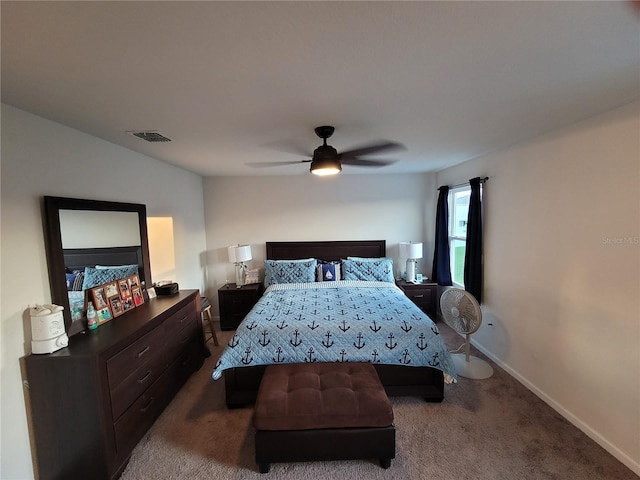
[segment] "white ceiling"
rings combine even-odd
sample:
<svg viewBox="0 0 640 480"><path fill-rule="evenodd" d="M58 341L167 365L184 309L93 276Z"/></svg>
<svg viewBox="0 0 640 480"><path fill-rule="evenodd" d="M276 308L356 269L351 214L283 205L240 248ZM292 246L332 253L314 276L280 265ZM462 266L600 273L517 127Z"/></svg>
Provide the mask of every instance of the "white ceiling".
<svg viewBox="0 0 640 480"><path fill-rule="evenodd" d="M257 169L245 164L303 159L296 151L311 153L321 142L312 131L317 125L332 124L337 128L329 143L340 151L384 138L405 144L406 151L380 157L398 159L397 164L379 169L345 166L344 173L429 172L499 149L638 99L640 95L640 9L627 2L128 2L1 2L1 81L3 102L203 175L307 174L309 164ZM157 130L172 139L172 143L148 143L125 132L134 130Z"/></svg>

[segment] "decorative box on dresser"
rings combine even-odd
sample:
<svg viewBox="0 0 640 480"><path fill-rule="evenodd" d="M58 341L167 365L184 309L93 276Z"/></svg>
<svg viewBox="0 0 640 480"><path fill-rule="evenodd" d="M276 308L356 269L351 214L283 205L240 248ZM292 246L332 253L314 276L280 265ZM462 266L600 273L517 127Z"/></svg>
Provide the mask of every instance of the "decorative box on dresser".
<svg viewBox="0 0 640 480"><path fill-rule="evenodd" d="M435 321L436 320L438 305L438 284L434 281L426 280L420 283L415 283L407 282L403 280L396 281L396 285L404 291L405 295Z"/></svg>
<svg viewBox="0 0 640 480"><path fill-rule="evenodd" d="M35 453L36 479L116 479L121 474L133 449L192 373L202 366L204 359L204 344L200 319L199 291L193 289L170 296L159 296L92 331L71 336L68 347L47 355L30 355L22 358L26 379L25 386Z"/></svg>
<svg viewBox="0 0 640 480"><path fill-rule="evenodd" d="M236 283L229 283L219 288L218 291L220 318L220 326L221 330L235 330L240 323L253 307L261 296L263 290L262 283L250 284L237 288Z"/></svg>

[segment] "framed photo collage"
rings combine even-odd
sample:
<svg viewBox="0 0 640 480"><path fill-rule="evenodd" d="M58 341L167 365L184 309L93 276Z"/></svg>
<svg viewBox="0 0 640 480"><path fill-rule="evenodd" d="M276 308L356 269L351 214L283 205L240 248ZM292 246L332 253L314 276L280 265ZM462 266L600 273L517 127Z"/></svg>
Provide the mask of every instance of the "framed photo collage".
<svg viewBox="0 0 640 480"><path fill-rule="evenodd" d="M110 282L87 290L87 295L85 295L85 311L89 302L93 302L94 307L96 311L98 324L102 324L144 303L144 297L138 275L134 275Z"/></svg>

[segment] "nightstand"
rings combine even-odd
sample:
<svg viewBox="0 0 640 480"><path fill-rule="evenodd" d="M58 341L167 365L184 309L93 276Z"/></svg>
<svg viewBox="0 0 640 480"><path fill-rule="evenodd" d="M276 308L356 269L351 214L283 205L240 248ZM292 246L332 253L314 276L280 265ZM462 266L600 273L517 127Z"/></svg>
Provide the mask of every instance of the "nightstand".
<svg viewBox="0 0 640 480"><path fill-rule="evenodd" d="M220 316L220 326L221 330L235 330L239 324L256 303L262 294L262 283L250 284L237 288L235 283L230 283L218 289L219 306Z"/></svg>
<svg viewBox="0 0 640 480"><path fill-rule="evenodd" d="M397 280L396 285L403 290L406 296L422 310L430 316L435 321L437 316L438 294L438 286L437 282L430 280L426 280L421 283L414 284L403 280Z"/></svg>

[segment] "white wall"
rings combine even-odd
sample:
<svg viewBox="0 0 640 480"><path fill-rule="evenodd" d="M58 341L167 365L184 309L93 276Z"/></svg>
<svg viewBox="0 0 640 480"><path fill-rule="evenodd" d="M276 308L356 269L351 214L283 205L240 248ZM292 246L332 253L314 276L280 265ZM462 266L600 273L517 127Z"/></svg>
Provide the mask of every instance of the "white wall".
<svg viewBox="0 0 640 480"><path fill-rule="evenodd" d="M436 195L433 174L409 175L346 175L320 178L307 173L299 176L237 177L208 177L204 182L208 261L207 293L217 315L217 290L228 278L232 283L235 278L233 265L228 262L226 246L239 243L252 245L252 259L248 268L262 267L265 256L265 241L360 240L384 239L387 243L387 255L394 258L394 264L398 263L398 242L408 240L424 242L424 258L419 262L417 272L430 275L433 249Z"/></svg>
<svg viewBox="0 0 640 480"><path fill-rule="evenodd" d="M633 104L590 119L566 129L553 132L512 148L439 172L436 184L456 184L481 175L490 176L485 192L485 323L474 336L477 345L571 421L640 475L640 116L638 104Z"/></svg>
<svg viewBox="0 0 640 480"><path fill-rule="evenodd" d="M182 288L203 288L205 240L202 177L6 105L2 105L1 252L1 372L1 461L0 479L33 479L33 474L19 360L29 351L30 339L25 337L25 326L29 320L26 310L30 304L51 302L40 205L43 195L64 196L147 204L147 216L173 217L175 256L175 278ZM152 262L151 268L153 279L154 266Z"/></svg>

